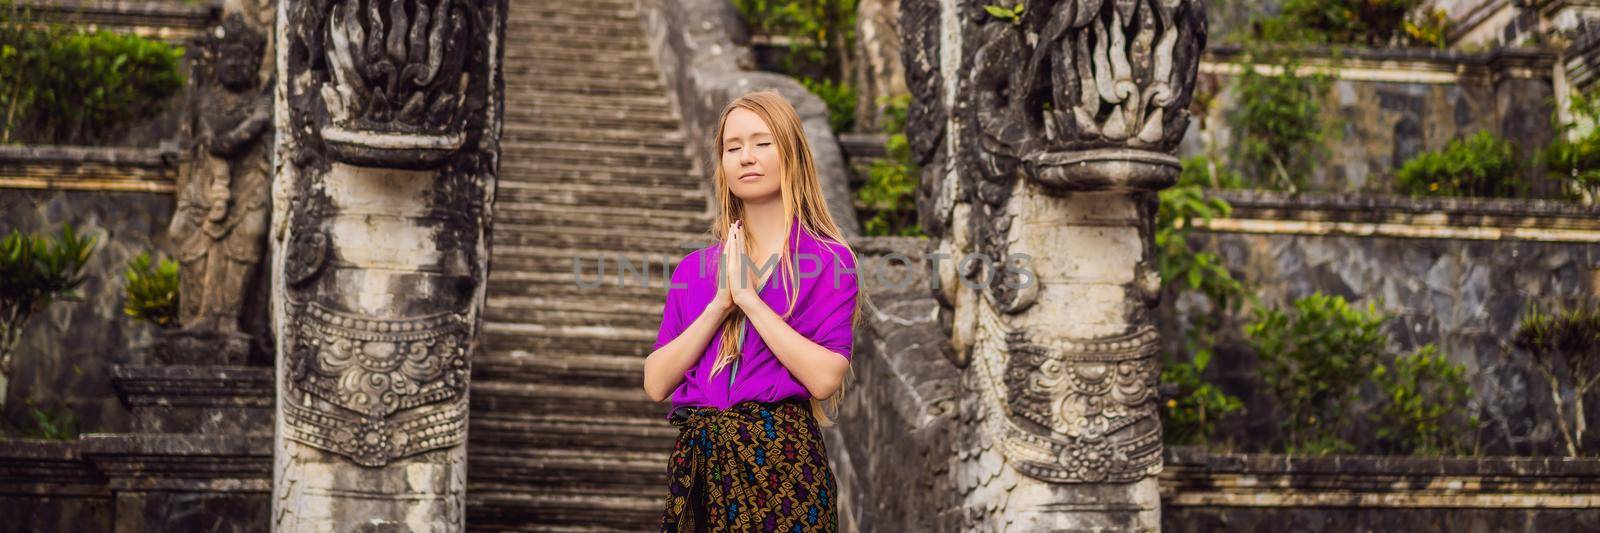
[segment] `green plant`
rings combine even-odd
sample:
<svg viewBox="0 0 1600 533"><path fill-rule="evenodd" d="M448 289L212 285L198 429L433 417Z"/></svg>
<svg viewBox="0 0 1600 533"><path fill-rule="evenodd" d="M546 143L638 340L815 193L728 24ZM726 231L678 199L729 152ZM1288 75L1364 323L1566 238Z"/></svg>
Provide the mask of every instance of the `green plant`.
<svg viewBox="0 0 1600 533"><path fill-rule="evenodd" d="M29 413L35 427L24 430L21 435L26 438L30 438L54 440L77 440L79 433L77 415L70 410L63 408L54 408L48 409L32 408Z"/></svg>
<svg viewBox="0 0 1600 533"><path fill-rule="evenodd" d="M836 82L825 79L819 80L808 77L802 77L798 80L809 91L820 97L828 108L829 122L830 128L836 132L846 131L853 125L855 118L856 91L853 86L845 82Z"/></svg>
<svg viewBox="0 0 1600 533"><path fill-rule="evenodd" d="M1552 312L1534 306L1526 312L1513 338L1513 345L1525 352L1532 358L1533 368L1546 379L1556 411L1558 427L1564 438L1569 456L1577 456L1581 450L1586 424L1584 409L1584 397L1600 380L1600 306L1590 301L1570 304ZM1569 422L1562 393L1564 386L1572 390L1573 413Z"/></svg>
<svg viewBox="0 0 1600 533"><path fill-rule="evenodd" d="M1406 162L1396 173L1397 185L1401 192L1416 195L1494 197L1515 197L1523 194L1526 188L1517 173L1518 167L1514 144L1486 131L1481 131L1471 137L1452 140L1444 150L1421 153Z"/></svg>
<svg viewBox="0 0 1600 533"><path fill-rule="evenodd" d="M87 279L83 269L94 249L95 237L80 237L68 223L54 239L33 235L26 235L14 230L0 242L0 406L3 404L13 356L25 326L32 317L55 301L77 299L76 289Z"/></svg>
<svg viewBox="0 0 1600 533"><path fill-rule="evenodd" d="M1234 278L1217 254L1194 250L1187 239L1197 220L1209 221L1215 216L1227 216L1232 208L1225 200L1204 197L1204 188L1237 185L1238 176L1225 170L1219 171L1209 158L1193 157L1183 160L1183 170L1175 186L1161 191L1155 236L1164 295L1193 290L1204 296L1213 309L1209 312L1194 313L1182 327L1184 356L1168 354L1160 379L1177 388L1177 394L1166 402L1163 410L1166 441L1172 444L1193 444L1209 442L1219 420L1243 409L1243 402L1204 379L1204 373L1214 354L1218 332L1223 326L1222 316L1232 312L1250 295L1242 283Z"/></svg>
<svg viewBox="0 0 1600 533"><path fill-rule="evenodd" d="M819 65L832 78L839 79L850 70L853 59L857 5L856 0L731 0L755 33L792 37L794 44L791 50L809 62ZM798 71L792 61L786 59L788 73L794 74Z"/></svg>
<svg viewBox="0 0 1600 533"><path fill-rule="evenodd" d="M1326 73L1306 73L1295 56L1252 52L1246 56L1243 72L1235 82L1237 107L1229 113L1228 121L1239 137L1232 147L1232 162L1239 171L1254 184L1282 190L1296 191L1303 188L1305 177L1326 152L1323 142L1330 130L1322 119L1321 100L1333 82ZM1263 73L1261 64L1273 64L1282 70L1277 73Z"/></svg>
<svg viewBox="0 0 1600 533"><path fill-rule="evenodd" d="M1413 17L1404 21L1404 31L1414 42L1443 50L1447 44L1447 37L1451 24L1448 12L1442 9L1435 8L1422 10L1413 13Z"/></svg>
<svg viewBox="0 0 1600 533"><path fill-rule="evenodd" d="M1001 5L985 5L984 10L990 15L996 18L1007 21L1013 24L1018 24L1026 6L1024 2L1018 2L1015 6L1009 7Z"/></svg>
<svg viewBox="0 0 1600 533"><path fill-rule="evenodd" d="M137 320L143 320L164 328L177 326L179 308L179 264L164 257L155 263L148 252L143 252L131 260L124 274L126 280L124 313Z"/></svg>
<svg viewBox="0 0 1600 533"><path fill-rule="evenodd" d="M1379 423L1376 436L1381 446L1392 453L1430 455L1461 454L1469 452L1468 438L1476 435L1479 424L1478 416L1465 414L1462 409L1473 395L1466 377L1466 366L1452 363L1431 343L1408 355L1395 357L1389 364L1375 367L1372 372L1372 379L1379 387L1383 401L1377 413L1370 418Z"/></svg>
<svg viewBox="0 0 1600 533"><path fill-rule="evenodd" d="M1563 124L1557 119L1557 135L1539 152L1538 159L1551 179L1564 183L1572 196L1592 202L1600 202L1600 95L1576 93L1571 96L1571 110L1575 120ZM1588 131L1580 135L1577 128L1588 126Z"/></svg>
<svg viewBox="0 0 1600 533"><path fill-rule="evenodd" d="M1199 291L1222 308L1231 308L1246 291L1241 283L1227 271L1220 257L1213 253L1193 250L1189 245L1188 236L1196 220L1208 222L1215 216L1229 216L1232 207L1224 200L1205 197L1201 179L1213 183L1215 178L1208 175L1209 161L1202 158L1191 158L1184 161L1184 170L1177 185L1161 191L1157 217L1155 240L1162 279L1168 283L1176 283L1179 290ZM1228 182L1237 179L1224 177Z"/></svg>
<svg viewBox="0 0 1600 533"><path fill-rule="evenodd" d="M1243 410L1243 402L1238 397L1228 394L1219 387L1204 378L1204 373L1215 352L1209 347L1194 347L1191 343L1193 357L1189 360L1168 360L1162 367L1161 382L1173 385L1177 388L1177 394L1165 402L1163 409L1163 429L1165 442L1169 444L1204 444L1212 441L1218 420Z"/></svg>
<svg viewBox="0 0 1600 533"><path fill-rule="evenodd" d="M1365 311L1350 307L1343 297L1324 295L1320 292L1294 301L1292 315L1275 308L1257 308L1255 320L1244 327L1247 342L1257 354L1266 391L1282 414L1279 424L1285 449L1292 453L1325 453L1354 451L1355 447L1344 436L1352 421L1348 409L1358 388L1385 353L1388 337L1380 331L1385 318L1371 302Z"/></svg>
<svg viewBox="0 0 1600 533"><path fill-rule="evenodd" d="M885 110L884 131L887 135L886 144L887 158L872 162L867 171L868 180L856 192L857 201L873 214L863 223L864 234L875 236L919 236L923 234L918 222L914 196L920 170L913 161L904 131L909 103L909 96L879 98Z"/></svg>
<svg viewBox="0 0 1600 533"><path fill-rule="evenodd" d="M84 144L104 139L120 126L158 114L167 100L185 85L182 70L183 48L139 36L102 31L89 32L36 21L29 9L8 2L0 5L0 58L6 66L0 75L0 142L41 142L59 144Z"/></svg>
<svg viewBox="0 0 1600 533"><path fill-rule="evenodd" d="M1409 35L1404 31L1407 14L1420 5L1423 0L1285 0L1276 15L1261 17L1252 21L1252 28L1257 39L1271 42L1385 46L1401 41Z"/></svg>

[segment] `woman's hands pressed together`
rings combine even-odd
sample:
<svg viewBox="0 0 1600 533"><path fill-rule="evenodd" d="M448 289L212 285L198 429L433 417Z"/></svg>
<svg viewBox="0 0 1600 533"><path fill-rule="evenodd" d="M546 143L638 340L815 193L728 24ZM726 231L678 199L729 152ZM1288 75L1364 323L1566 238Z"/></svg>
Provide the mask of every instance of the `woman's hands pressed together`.
<svg viewBox="0 0 1600 533"><path fill-rule="evenodd" d="M718 290L711 305L726 309L737 306L743 309L754 303L762 303L755 286L759 280L750 269L746 257L742 221L736 221L730 224L727 236L723 243L719 268Z"/></svg>

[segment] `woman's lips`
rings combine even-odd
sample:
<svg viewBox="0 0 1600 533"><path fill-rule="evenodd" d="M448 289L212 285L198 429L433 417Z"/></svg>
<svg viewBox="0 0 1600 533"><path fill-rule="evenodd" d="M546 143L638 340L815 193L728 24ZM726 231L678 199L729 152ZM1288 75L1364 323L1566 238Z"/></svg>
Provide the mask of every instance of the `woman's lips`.
<svg viewBox="0 0 1600 533"><path fill-rule="evenodd" d="M751 175L744 175L737 178L741 181L750 181L758 179L762 176L758 174L753 174Z"/></svg>

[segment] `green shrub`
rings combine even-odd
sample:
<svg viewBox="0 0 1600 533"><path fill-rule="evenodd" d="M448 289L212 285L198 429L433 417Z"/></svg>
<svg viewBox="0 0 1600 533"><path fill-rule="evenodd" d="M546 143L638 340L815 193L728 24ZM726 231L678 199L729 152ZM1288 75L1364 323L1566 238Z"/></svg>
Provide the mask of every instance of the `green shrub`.
<svg viewBox="0 0 1600 533"><path fill-rule="evenodd" d="M1365 310L1352 308L1344 298L1317 293L1294 301L1292 316L1277 309L1257 309L1255 321L1245 326L1246 341L1257 352L1265 391L1282 415L1279 424L1281 442L1286 452L1320 454L1365 451L1431 455L1467 453L1469 437L1475 439L1479 419L1465 411L1471 395L1464 367L1450 362L1430 343L1409 354L1395 354L1389 349L1390 339L1382 330L1389 317L1369 302ZM1369 379L1379 391L1376 413L1366 417L1377 423L1374 442L1351 442L1350 431L1357 418L1350 408Z"/></svg>
<svg viewBox="0 0 1600 533"><path fill-rule="evenodd" d="M1206 444L1212 442L1218 421L1243 409L1243 402L1237 397L1229 394L1203 377L1214 353L1210 347L1198 347L1188 342L1193 357L1187 360L1168 360L1162 367L1161 382L1175 386L1178 394L1167 400L1163 407L1163 421L1164 441L1169 444L1178 445Z"/></svg>
<svg viewBox="0 0 1600 533"><path fill-rule="evenodd" d="M1287 55L1251 53L1247 57L1243 72L1235 81L1235 107L1229 114L1228 121L1237 136L1232 147L1231 162L1252 184L1273 189L1295 191L1303 188L1306 177L1328 152L1323 143L1330 129L1322 119L1321 102L1332 83L1332 77L1322 73L1305 73L1297 58ZM1263 64L1281 67L1281 73L1269 74L1260 71Z"/></svg>
<svg viewBox="0 0 1600 533"><path fill-rule="evenodd" d="M1412 44L1412 34L1406 30L1407 14L1422 4L1422 0L1284 0L1277 15L1259 18L1253 21L1253 27L1257 38L1265 41L1349 45L1385 46L1393 44Z"/></svg>
<svg viewBox="0 0 1600 533"><path fill-rule="evenodd" d="M804 87L821 98L828 108L829 122L830 128L837 133L849 130L853 125L855 118L856 93L854 87L848 83L842 82L835 82L827 79L819 80L807 77L798 79Z"/></svg>
<svg viewBox="0 0 1600 533"><path fill-rule="evenodd" d="M1586 429L1586 418L1584 414L1584 397L1600 380L1600 305L1587 301L1568 305L1552 312L1535 307L1528 310L1518 327L1513 339L1513 345L1530 355L1535 370L1544 377L1555 404L1558 425L1570 456L1577 456L1582 449L1583 435ZM1567 412L1562 393L1564 389L1572 391L1573 413Z"/></svg>
<svg viewBox="0 0 1600 533"><path fill-rule="evenodd" d="M169 328L177 325L179 310L179 264L164 257L154 264L149 253L145 251L131 260L124 274L126 280L124 313L132 318L149 322L163 328Z"/></svg>
<svg viewBox="0 0 1600 533"><path fill-rule="evenodd" d="M1552 141L1541 150L1538 159L1550 178L1565 185L1571 196L1593 202L1600 202L1600 96L1580 94L1572 95L1571 110L1577 120L1556 126L1558 130ZM1581 136L1573 134L1580 123L1588 123L1590 130Z"/></svg>
<svg viewBox="0 0 1600 533"><path fill-rule="evenodd" d="M913 161L904 131L909 103L909 96L879 99L885 110L884 132L887 136L886 144L887 158L872 163L867 170L868 180L856 192L857 200L872 214L863 224L864 234L874 236L921 236L923 233L918 222L914 195L921 171Z"/></svg>
<svg viewBox="0 0 1600 533"><path fill-rule="evenodd" d="M850 64L854 47L857 5L856 0L731 0L755 33L793 37L795 41L792 51L810 63L820 65L823 70L838 79L845 75L844 67ZM793 74L798 71L792 63L785 68L787 73Z"/></svg>
<svg viewBox="0 0 1600 533"><path fill-rule="evenodd" d="M1452 363L1431 343L1411 354L1395 357L1389 365L1374 367L1372 376L1379 388L1383 401L1377 413L1370 418L1379 423L1376 436L1380 449L1392 453L1438 456L1470 454L1469 438L1475 437L1479 424L1478 416L1463 413L1460 408L1470 400L1472 394L1464 366Z"/></svg>
<svg viewBox="0 0 1600 533"><path fill-rule="evenodd" d="M0 74L0 142L34 142L58 144L89 144L106 139L121 126L159 114L168 99L185 85L182 70L183 48L138 36L101 31L91 32L38 23L27 10L8 3L0 5L0 59L6 66Z"/></svg>
<svg viewBox="0 0 1600 533"><path fill-rule="evenodd" d="M1274 308L1257 309L1255 321L1245 326L1247 341L1257 354L1266 392L1281 412L1280 427L1286 450L1291 453L1353 452L1357 448L1344 437L1352 422L1348 408L1356 397L1357 388L1368 376L1386 352L1387 336L1380 330L1385 319L1370 302L1366 311L1351 308L1344 298L1317 293L1294 301L1292 316Z"/></svg>
<svg viewBox="0 0 1600 533"><path fill-rule="evenodd" d="M1513 144L1487 131L1481 131L1471 137L1452 140L1444 150L1421 153L1406 162L1396 173L1397 185L1401 192L1413 195L1490 197L1515 197L1524 194L1525 186L1518 174L1517 158Z"/></svg>
<svg viewBox="0 0 1600 533"><path fill-rule="evenodd" d="M23 234L14 230L0 241L0 403L3 403L13 356L27 321L55 301L77 299L76 289L87 279L83 269L94 250L95 237L81 238L68 223L56 238Z"/></svg>

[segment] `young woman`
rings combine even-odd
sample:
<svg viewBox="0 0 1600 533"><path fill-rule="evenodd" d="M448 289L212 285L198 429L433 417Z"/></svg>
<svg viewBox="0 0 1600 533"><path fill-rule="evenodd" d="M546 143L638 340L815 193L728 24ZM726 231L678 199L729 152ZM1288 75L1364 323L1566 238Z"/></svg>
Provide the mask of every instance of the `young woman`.
<svg viewBox="0 0 1600 533"><path fill-rule="evenodd" d="M743 95L724 108L713 142L721 158L713 174L720 212L711 232L717 243L689 254L675 267L655 348L645 361L644 388L654 401L672 400L671 423L681 431L668 464L670 484L661 531L836 531L836 486L818 426L832 425L827 410L836 414L851 356L854 325L858 314L855 252L844 242L825 205L812 155L797 113L779 93L763 91Z"/></svg>

